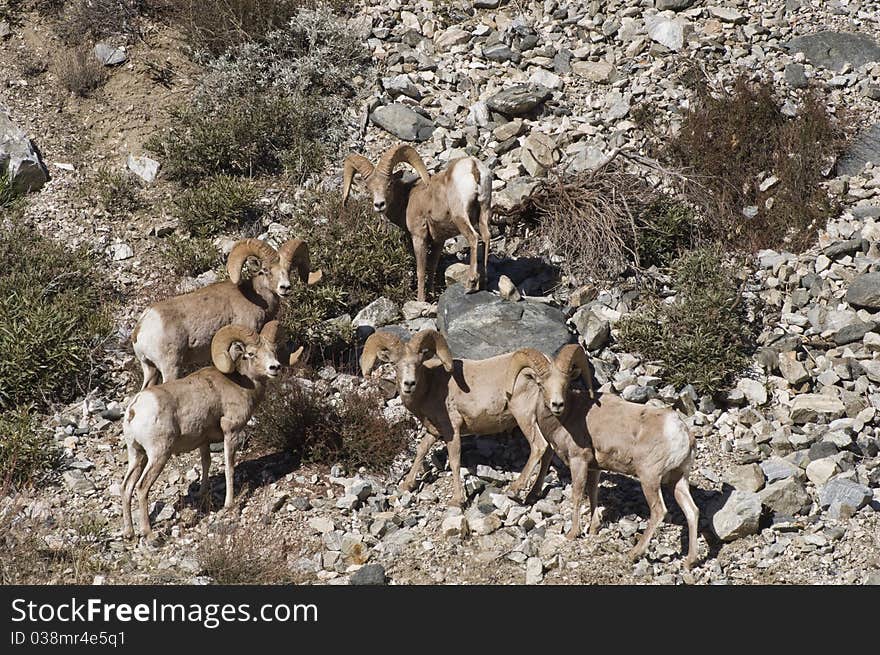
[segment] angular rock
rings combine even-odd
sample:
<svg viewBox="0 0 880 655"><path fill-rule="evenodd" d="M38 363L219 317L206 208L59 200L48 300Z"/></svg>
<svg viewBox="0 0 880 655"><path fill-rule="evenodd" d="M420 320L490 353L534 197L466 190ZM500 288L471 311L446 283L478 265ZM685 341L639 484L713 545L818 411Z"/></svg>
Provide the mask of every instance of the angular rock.
<svg viewBox="0 0 880 655"><path fill-rule="evenodd" d="M398 103L393 103L375 109L370 116L371 121L376 125L404 141L417 142L425 141L431 137L435 128L434 122L405 105Z"/></svg>
<svg viewBox="0 0 880 655"><path fill-rule="evenodd" d="M382 83L383 88L394 98L404 95L415 100L420 100L422 97L422 93L418 86L413 82L409 75L405 74L401 74L391 77L383 78Z"/></svg>
<svg viewBox="0 0 880 655"><path fill-rule="evenodd" d="M551 96L553 91L540 86L528 84L517 84L497 93L486 100L489 109L509 117L519 116L528 114Z"/></svg>
<svg viewBox="0 0 880 655"><path fill-rule="evenodd" d="M145 182L149 184L155 181L160 167L159 162L146 156L136 157L130 154L127 160L127 168Z"/></svg>
<svg viewBox="0 0 880 655"><path fill-rule="evenodd" d="M788 352L780 352L778 358L778 367L783 376L791 385L796 387L810 380L810 375L802 363L797 360L795 352L792 351Z"/></svg>
<svg viewBox="0 0 880 655"><path fill-rule="evenodd" d="M795 397L791 406L791 419L796 424L804 424L813 421L820 416L827 419L840 418L845 412L845 405L841 400L824 394L802 394Z"/></svg>
<svg viewBox="0 0 880 655"><path fill-rule="evenodd" d="M854 307L866 309L873 312L880 310L880 272L872 272L858 275L852 280L846 293L846 301Z"/></svg>
<svg viewBox="0 0 880 655"><path fill-rule="evenodd" d="M86 478L82 471L77 469L63 471L62 479L69 490L80 495L87 495L92 493L96 490L96 486L90 479Z"/></svg>
<svg viewBox="0 0 880 655"><path fill-rule="evenodd" d="M100 42L95 45L94 50L95 57L105 66L113 66L121 64L127 61L128 57L124 48L111 45L103 42Z"/></svg>
<svg viewBox="0 0 880 655"><path fill-rule="evenodd" d="M765 477L761 466L755 463L750 464L732 466L725 476L725 480L737 490L752 493L759 491L765 484Z"/></svg>
<svg viewBox="0 0 880 655"><path fill-rule="evenodd" d="M446 537L457 537L466 536L468 533L468 523L466 518L462 515L457 515L453 516L450 516L444 519L441 525L441 533Z"/></svg>
<svg viewBox="0 0 880 655"><path fill-rule="evenodd" d="M400 313L399 307L392 301L384 297L380 297L365 307L356 315L352 321L352 327L356 329L363 326L376 327L387 325L396 320Z"/></svg>
<svg viewBox="0 0 880 655"><path fill-rule="evenodd" d="M571 67L573 73L591 82L600 83L607 83L611 82L614 75L615 68L613 64L603 60L595 62L587 61L580 61L572 62Z"/></svg>
<svg viewBox="0 0 880 655"><path fill-rule="evenodd" d="M679 11L689 8L694 2L694 0L656 0L655 4L656 8L660 11L668 10Z"/></svg>
<svg viewBox="0 0 880 655"><path fill-rule="evenodd" d="M7 174L11 179L13 188L19 193L26 193L40 189L49 179L49 174L34 143L27 137L26 133L15 125L6 111L0 106L0 174Z"/></svg>
<svg viewBox="0 0 880 655"><path fill-rule="evenodd" d="M753 405L760 406L766 403L768 398L766 386L757 380L749 378L741 378L737 384L737 388L742 391L749 403Z"/></svg>
<svg viewBox="0 0 880 655"><path fill-rule="evenodd" d="M438 329L445 336L454 355L461 358L483 359L521 348L532 347L552 356L563 346L572 342L572 336L566 327L564 316L559 310L542 303L524 301L512 303L486 291L467 294L461 284L455 284L447 289L439 298L437 322Z"/></svg>
<svg viewBox="0 0 880 655"><path fill-rule="evenodd" d="M444 52L450 50L452 47L466 43L470 41L472 37L471 33L465 30L456 27L452 27L438 35L435 39L435 45L438 51Z"/></svg>
<svg viewBox="0 0 880 655"><path fill-rule="evenodd" d="M364 565L352 574L349 579L349 585L383 585L387 584L387 578L385 570L381 564L374 563Z"/></svg>
<svg viewBox="0 0 880 655"><path fill-rule="evenodd" d="M834 457L823 457L825 458L816 459L810 462L806 468L806 474L808 479L817 486L821 486L827 483L839 470L837 463Z"/></svg>
<svg viewBox="0 0 880 655"><path fill-rule="evenodd" d="M803 52L809 62L815 66L821 67L837 71L848 63L857 68L867 63L880 61L880 45L866 34L828 31L822 31L817 33L796 37L784 45L793 52Z"/></svg>
<svg viewBox="0 0 880 655"><path fill-rule="evenodd" d="M811 499L802 483L793 476L768 485L757 494L761 503L779 514L790 516L796 516L810 507Z"/></svg>
<svg viewBox="0 0 880 655"><path fill-rule="evenodd" d="M715 533L722 541L729 542L758 532L762 509L762 503L757 494L751 492L734 490L724 504L712 517L712 526Z"/></svg>
<svg viewBox="0 0 880 655"><path fill-rule="evenodd" d="M685 26L684 22L678 19L668 19L661 15L657 15L646 18L646 23L648 35L651 39L673 51L677 51L681 50L684 44L684 32Z"/></svg>
<svg viewBox="0 0 880 655"><path fill-rule="evenodd" d="M836 504L849 506L856 511L870 502L874 496L872 490L868 487L850 479L838 477L832 479L819 490L819 505L824 509Z"/></svg>
<svg viewBox="0 0 880 655"><path fill-rule="evenodd" d="M577 310L570 320L578 332L581 336L581 342L585 349L589 351L600 349L607 343L610 336L610 322L596 315L591 306L587 305L582 307Z"/></svg>
<svg viewBox="0 0 880 655"><path fill-rule="evenodd" d="M832 336L835 343L839 346L861 341L868 332L874 331L877 327L877 323L872 321L868 322L858 320L837 330Z"/></svg>
<svg viewBox="0 0 880 655"><path fill-rule="evenodd" d="M780 480L802 475L802 471L799 467L785 459L778 457L772 457L759 464L766 477L768 483L772 483Z"/></svg>
<svg viewBox="0 0 880 655"><path fill-rule="evenodd" d="M733 8L720 6L709 6L708 9L710 15L722 22L737 24L743 24L747 21L747 17Z"/></svg>

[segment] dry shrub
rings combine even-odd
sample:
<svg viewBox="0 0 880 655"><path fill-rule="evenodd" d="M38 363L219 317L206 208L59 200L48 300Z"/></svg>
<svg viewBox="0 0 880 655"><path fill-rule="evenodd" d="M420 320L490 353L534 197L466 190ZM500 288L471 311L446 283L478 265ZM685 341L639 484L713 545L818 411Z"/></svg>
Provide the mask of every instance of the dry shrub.
<svg viewBox="0 0 880 655"><path fill-rule="evenodd" d="M409 422L389 423L382 411L382 400L377 391L367 393L356 390L343 392L336 398L328 397L320 390L303 383L287 373L280 383L269 392L257 412L254 425L249 434L249 443L259 449L289 451L301 462L328 465L343 463L351 470L363 466L374 471L384 471L408 443Z"/></svg>
<svg viewBox="0 0 880 655"><path fill-rule="evenodd" d="M97 60L92 49L84 46L64 51L58 58L55 65L56 73L61 84L64 88L80 97L86 97L105 83L107 76L103 65Z"/></svg>
<svg viewBox="0 0 880 655"><path fill-rule="evenodd" d="M288 566L285 555L287 548L280 548L276 537L264 532L242 527L226 526L220 533L207 536L198 547L196 555L203 574L209 576L218 584L288 584L300 581L294 572Z"/></svg>
<svg viewBox="0 0 880 655"><path fill-rule="evenodd" d="M571 278L578 280L589 278L607 280L614 279L632 265L639 265L636 221L658 198L657 193L641 178L624 170L617 162L613 161L599 169L546 181L528 198L510 212L509 218L516 222L524 220L537 226L534 238L537 243L549 245L552 253L563 257L562 270Z"/></svg>
<svg viewBox="0 0 880 655"><path fill-rule="evenodd" d="M97 40L120 35L133 38L140 36L140 19L145 3L141 0L75 0L65 4L56 29L64 41L69 44L78 44L89 38Z"/></svg>
<svg viewBox="0 0 880 655"><path fill-rule="evenodd" d="M835 209L821 185L823 174L844 145L843 121L834 122L817 93L808 90L796 117L785 116L774 97L772 83L751 83L743 76L735 81L732 90L720 89L715 93L703 79L696 84L693 99L679 131L660 152L660 158L683 169L687 177L682 190L700 209L706 220L707 236L741 250L752 251L762 248L803 248L814 240L816 233ZM777 176L779 183L764 191L759 190L762 180L771 175ZM743 213L745 207L757 207L757 215L748 219Z"/></svg>
<svg viewBox="0 0 880 655"><path fill-rule="evenodd" d="M165 246L164 255L166 260L174 272L180 275L195 276L222 265L223 259L217 247L208 238L191 237L191 238L172 235L163 240Z"/></svg>
<svg viewBox="0 0 880 655"><path fill-rule="evenodd" d="M60 452L52 440L51 432L41 425L41 418L30 408L22 406L8 411L0 411L0 488L10 486L18 488L36 481L47 471L55 467L58 463Z"/></svg>

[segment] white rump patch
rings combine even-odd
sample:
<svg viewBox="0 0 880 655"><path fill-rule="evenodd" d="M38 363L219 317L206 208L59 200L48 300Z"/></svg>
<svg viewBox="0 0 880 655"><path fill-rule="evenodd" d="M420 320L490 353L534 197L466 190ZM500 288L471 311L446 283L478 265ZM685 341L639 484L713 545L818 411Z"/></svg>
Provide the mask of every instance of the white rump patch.
<svg viewBox="0 0 880 655"><path fill-rule="evenodd" d="M469 205L471 200L477 198L477 186L476 181L472 173L472 168L473 164L471 159L463 159L455 164L452 173L453 186L462 200L464 208Z"/></svg>
<svg viewBox="0 0 880 655"><path fill-rule="evenodd" d="M670 471L679 467L686 461L690 454L690 441L688 432L686 427L678 416L674 411L669 411L664 422L663 433L668 445L668 452L666 464L666 471Z"/></svg>

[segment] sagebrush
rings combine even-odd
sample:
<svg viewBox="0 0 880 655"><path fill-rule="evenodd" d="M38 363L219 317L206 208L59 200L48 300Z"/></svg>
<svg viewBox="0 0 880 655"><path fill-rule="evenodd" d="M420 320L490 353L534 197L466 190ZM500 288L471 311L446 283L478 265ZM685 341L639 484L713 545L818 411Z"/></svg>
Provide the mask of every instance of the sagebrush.
<svg viewBox="0 0 880 655"><path fill-rule="evenodd" d="M174 213L177 217L181 228L191 235L198 237L210 237L219 234L228 228L241 227L256 220L261 212L257 204L258 191L251 182L226 175L217 175L200 182L198 186L183 191L174 199Z"/></svg>
<svg viewBox="0 0 880 655"><path fill-rule="evenodd" d="M22 406L8 411L0 411L0 464L0 489L11 486L16 488L38 480L41 475L50 470L57 464L60 452L53 442L51 432L41 425L41 417L29 407Z"/></svg>
<svg viewBox="0 0 880 655"><path fill-rule="evenodd" d="M254 419L254 427L250 429L249 443L260 449L281 450L292 453L299 461L327 465L342 463L352 470L362 466L377 472L384 471L407 444L410 425L407 421L392 424L385 417L382 410L382 400L378 393L355 390L341 392L338 397L327 397L322 391L301 382L288 373L274 389L268 392Z"/></svg>
<svg viewBox="0 0 880 655"><path fill-rule="evenodd" d="M207 238L189 238L172 235L163 240L165 259L176 274L195 277L205 272L221 266L223 262L220 252L214 244Z"/></svg>
<svg viewBox="0 0 880 655"><path fill-rule="evenodd" d="M702 393L713 393L726 387L749 365L754 346L754 330L747 320L747 311L741 294L742 284L737 275L738 266L726 259L718 246L700 248L685 254L673 263L673 285L677 292L674 302L665 302L656 296L649 296L638 310L624 317L619 324L619 342L626 351L641 353L644 357L661 365L663 379L679 388L689 383Z"/></svg>

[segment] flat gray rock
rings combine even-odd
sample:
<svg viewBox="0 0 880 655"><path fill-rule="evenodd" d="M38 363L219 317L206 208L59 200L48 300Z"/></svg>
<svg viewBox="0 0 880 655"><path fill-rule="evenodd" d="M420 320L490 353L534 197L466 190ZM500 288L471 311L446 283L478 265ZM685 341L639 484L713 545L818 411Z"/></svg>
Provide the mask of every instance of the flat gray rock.
<svg viewBox="0 0 880 655"><path fill-rule="evenodd" d="M880 45L866 34L828 31L824 31L794 38L785 45L792 52L803 52L809 62L815 66L833 70L840 70L844 64L848 63L857 68L867 63L880 61Z"/></svg>
<svg viewBox="0 0 880 655"><path fill-rule="evenodd" d="M835 170L838 175L856 175L862 172L867 162L872 162L876 165L880 164L880 123L876 123L852 140L846 150L837 161Z"/></svg>
<svg viewBox="0 0 880 655"><path fill-rule="evenodd" d="M541 303L522 301L514 303L486 291L467 294L461 284L455 284L446 290L439 299L437 323L440 331L446 338L453 355L460 358L483 359L528 347L553 355L563 346L574 341L574 337L566 327L564 314L557 309Z"/></svg>
<svg viewBox="0 0 880 655"><path fill-rule="evenodd" d="M660 11L669 10L678 11L686 9L693 5L694 0L656 0L655 6Z"/></svg>
<svg viewBox="0 0 880 655"><path fill-rule="evenodd" d="M434 122L405 105L400 103L394 103L378 108L371 113L370 118L374 124L404 141L419 142L424 141L430 138L435 128Z"/></svg>
<svg viewBox="0 0 880 655"><path fill-rule="evenodd" d="M762 509L761 501L756 493L746 491L734 490L723 505L712 517L712 527L716 535L723 541L729 542L758 532Z"/></svg>
<svg viewBox="0 0 880 655"><path fill-rule="evenodd" d="M97 59L105 66L114 66L124 63L128 58L125 49L121 47L116 47L102 42L95 44L94 52Z"/></svg>
<svg viewBox="0 0 880 655"><path fill-rule="evenodd" d="M494 95L486 100L489 109L510 117L528 114L550 97L553 93L544 87L528 84L517 84Z"/></svg>

